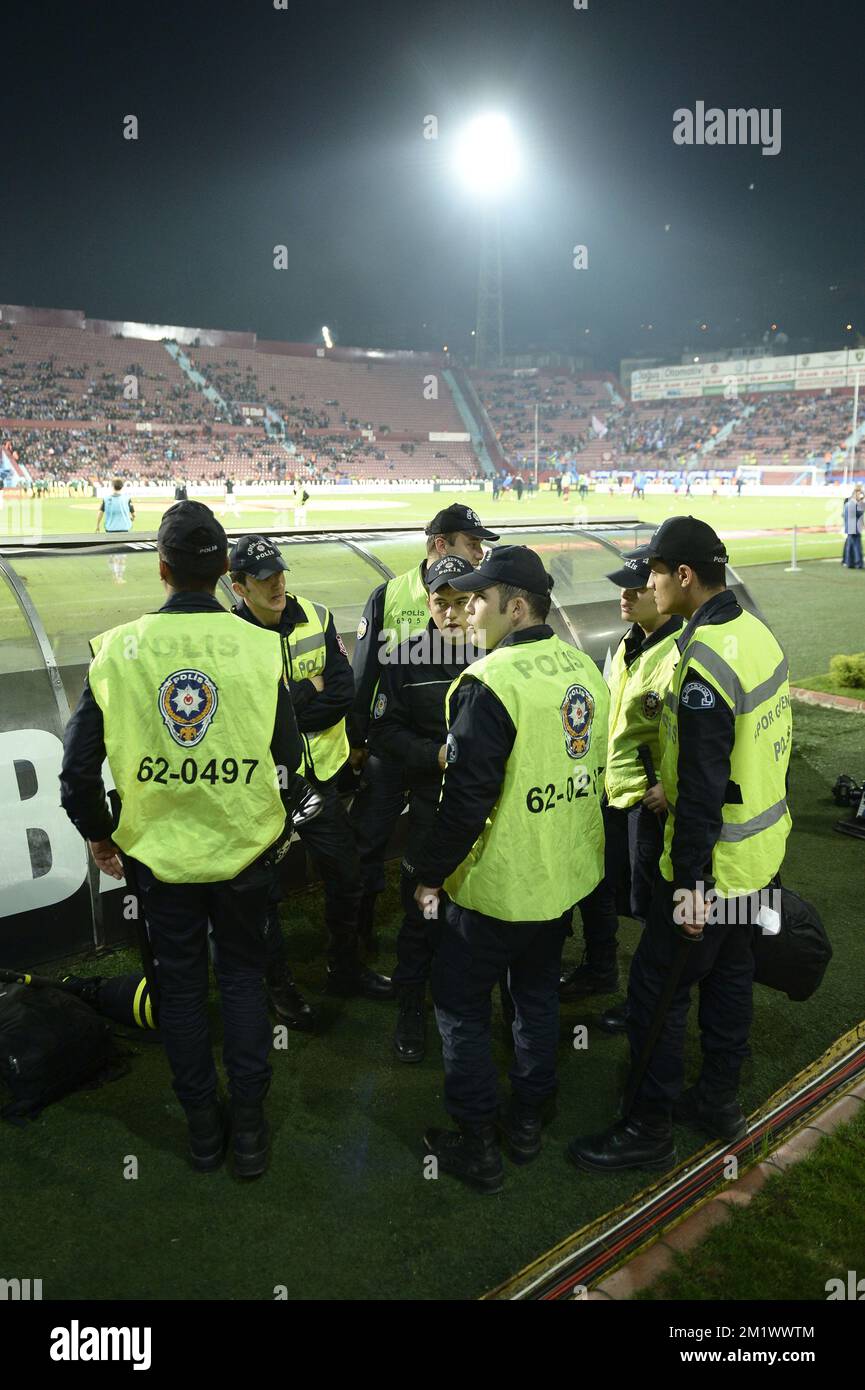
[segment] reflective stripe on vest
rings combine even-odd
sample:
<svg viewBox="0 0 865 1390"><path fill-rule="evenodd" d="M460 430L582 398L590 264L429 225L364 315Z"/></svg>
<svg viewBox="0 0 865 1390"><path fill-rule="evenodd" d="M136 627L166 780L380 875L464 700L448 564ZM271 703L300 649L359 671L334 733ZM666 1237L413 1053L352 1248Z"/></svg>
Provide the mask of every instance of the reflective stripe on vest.
<svg viewBox="0 0 865 1390"><path fill-rule="evenodd" d="M722 826L712 854L711 872L718 892L723 898L757 892L769 884L781 865L792 821L786 799L786 778L792 739L792 719L786 659L771 631L755 616L745 611L728 623L701 625L682 653L664 709L661 728L661 778L669 807L661 866L663 878L673 880L671 852L675 830L678 777L678 720L679 698L686 671L691 670L709 680L728 705L735 719L734 743L730 763L730 779L741 789L742 803L725 802L722 808ZM735 651L735 669L727 656Z"/></svg>
<svg viewBox="0 0 865 1390"><path fill-rule="evenodd" d="M724 658L713 648L702 641L695 641L690 643L687 649L688 661L698 661L713 681L727 696L735 714L749 713L773 695L788 678L788 662L784 654L772 674L752 690L745 691L736 673Z"/></svg>
<svg viewBox="0 0 865 1390"><path fill-rule="evenodd" d="M607 797L611 806L623 809L636 805L647 792L646 775L636 753L641 743L649 746L656 772L660 765L660 718L679 655L675 632L670 634L643 652L628 666L625 661L625 641L620 643L614 655L609 678L611 697L608 761L606 780Z"/></svg>
<svg viewBox="0 0 865 1390"><path fill-rule="evenodd" d="M291 679L298 680L324 673L326 662L326 632L331 616L327 607L294 594L295 600L303 610L303 619L284 640L288 651ZM323 783L339 773L349 755L349 743L346 731L346 722L344 717L328 728L314 733L301 733L304 751L297 771L303 775L312 776Z"/></svg>
<svg viewBox="0 0 865 1390"><path fill-rule="evenodd" d="M477 679L494 693L508 713L517 731L500 793L483 830L466 859L446 881L445 888L458 905L504 921L550 921L558 918L597 885L603 875L604 831L600 804L606 762L609 691L593 660L555 636L535 642L500 647L471 665L449 688L446 709L449 723L453 693L464 679Z"/></svg>
<svg viewBox="0 0 865 1390"><path fill-rule="evenodd" d="M103 716L106 754L123 809L113 838L123 850L148 866L157 878L168 883L203 883L232 879L263 853L280 836L285 820L271 749L282 660L279 640L274 633L243 623L227 623L224 613L152 613L93 638L89 685Z"/></svg>

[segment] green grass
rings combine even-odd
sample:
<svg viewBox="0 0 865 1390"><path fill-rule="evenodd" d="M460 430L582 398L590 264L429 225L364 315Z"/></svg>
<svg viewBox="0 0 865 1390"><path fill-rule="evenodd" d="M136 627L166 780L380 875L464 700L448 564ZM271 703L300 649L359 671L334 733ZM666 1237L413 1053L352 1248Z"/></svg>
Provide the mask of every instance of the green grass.
<svg viewBox="0 0 865 1390"><path fill-rule="evenodd" d="M419 1066L403 1067L390 1057L393 1005L323 999L324 1028L318 1037L289 1034L289 1049L272 1054L275 1076L268 1108L275 1130L272 1168L261 1182L240 1187L225 1170L203 1177L184 1166L184 1120L170 1092L167 1065L159 1047L137 1040L130 1075L99 1090L79 1093L53 1106L24 1130L4 1129L0 1153L4 1214L0 1235L3 1273L43 1278L45 1298L271 1299L275 1285L287 1285L290 1298L471 1299L494 1286L581 1226L640 1191L645 1177L635 1173L600 1177L577 1174L564 1159L565 1142L611 1121L625 1070L625 1043L602 1034L593 1023L610 999L598 998L562 1009L559 1114L545 1133L544 1153L529 1169L507 1166L506 1190L495 1198L483 1198L443 1175L436 1182L423 1179L423 1129L443 1120L441 1064L433 1028L428 1058ZM834 834L830 784L861 745L852 714L796 707L792 787L794 826L786 873L791 885L820 905L837 952L821 991L804 1005L758 988L752 1046L742 1085L742 1102L750 1112L862 1017L861 982L865 960L861 928L862 845ZM316 999L323 978L321 900L314 891L286 903L283 921L296 974L303 991ZM377 965L390 969L399 912L393 871L383 911L384 943ZM125 953L85 968L91 973L117 973L134 968L134 956ZM620 936L623 980L639 935L636 924L625 922ZM690 1075L699 1063L696 1019L692 1016L687 1044ZM573 1027L589 1024L589 1049L576 1052L571 1045ZM695 1137L683 1128L677 1132L680 1159L693 1150ZM137 1181L122 1177L128 1154L140 1160ZM495 1031L495 1056L504 1079L508 1057ZM219 1038L219 1010L214 999L213 1030ZM565 948L569 961L578 954L576 941Z"/></svg>
<svg viewBox="0 0 865 1390"><path fill-rule="evenodd" d="M782 561L789 563L790 535L760 535L765 530L831 526L831 534L800 534L798 545L799 560L840 556L843 543L838 536L840 505L839 500L798 496L774 498L752 497L699 497L651 496L642 501L633 501L627 491L612 496L607 492L591 493L584 504L572 494L568 504L546 489L520 503L506 495L495 505L490 495L454 490L388 495L353 490L345 496L312 497L308 507L308 529L354 530L383 525L421 529L441 507L459 499L478 509L486 523L561 519L569 523L576 518L637 517L653 528L669 515L688 513L705 519L728 539L732 563L737 566ZM46 498L42 502L9 500L0 516L0 539L25 534L81 534L89 537L94 531L98 505L93 499ZM240 500L240 520L232 514L224 517L228 528L250 531L268 527L293 528L293 511L286 508L285 499L275 496ZM137 501L136 532L156 531L162 514L172 500L142 497ZM220 515L221 499L207 499Z"/></svg>
<svg viewBox="0 0 865 1390"><path fill-rule="evenodd" d="M865 635L865 584L859 572L846 569L839 564L818 562L806 564L798 574L788 574L782 564L749 567L742 577L789 658L791 683L801 684L803 678L815 671L828 671L831 658L836 654L861 649Z"/></svg>
<svg viewBox="0 0 865 1390"><path fill-rule="evenodd" d="M861 686L854 687L837 682L830 674L812 676L807 676L796 682L802 688L839 695L865 703L865 687Z"/></svg>
<svg viewBox="0 0 865 1390"><path fill-rule="evenodd" d="M809 1156L780 1175L772 1177L746 1208L734 1208L729 1221L711 1231L703 1243L685 1254L676 1253L672 1270L637 1297L643 1300L821 1300L827 1298L826 1285L830 1279L842 1278L846 1288L848 1270L865 1277L865 1185L861 1182L865 1160L865 1109L863 1105L857 1117L820 1142Z"/></svg>

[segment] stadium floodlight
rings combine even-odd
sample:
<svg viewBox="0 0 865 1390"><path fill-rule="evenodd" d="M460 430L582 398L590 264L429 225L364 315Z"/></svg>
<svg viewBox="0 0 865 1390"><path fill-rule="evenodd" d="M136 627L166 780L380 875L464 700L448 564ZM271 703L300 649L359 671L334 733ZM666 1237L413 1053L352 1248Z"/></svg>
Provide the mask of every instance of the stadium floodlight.
<svg viewBox="0 0 865 1390"><path fill-rule="evenodd" d="M487 113L473 119L457 139L454 165L459 178L469 191L486 199L494 198L503 193L514 183L520 168L519 150L510 123L501 113Z"/></svg>
<svg viewBox="0 0 865 1390"><path fill-rule="evenodd" d="M330 350L333 346L332 336L329 329L327 326L323 326L321 331L325 347Z"/></svg>
<svg viewBox="0 0 865 1390"><path fill-rule="evenodd" d="M459 181L483 209L475 339L475 367L501 366L503 360L504 344L502 298L500 202L519 174L521 165L519 149L509 120L501 113L489 112L478 116L468 124L457 138L455 146L454 169Z"/></svg>

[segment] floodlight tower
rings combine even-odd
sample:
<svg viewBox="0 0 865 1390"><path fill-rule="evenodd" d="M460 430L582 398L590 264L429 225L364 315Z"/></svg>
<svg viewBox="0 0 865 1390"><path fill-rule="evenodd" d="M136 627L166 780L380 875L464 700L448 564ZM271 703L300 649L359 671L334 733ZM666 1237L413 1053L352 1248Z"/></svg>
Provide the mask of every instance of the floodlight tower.
<svg viewBox="0 0 865 1390"><path fill-rule="evenodd" d="M480 255L475 338L475 367L501 366L504 350L501 250L500 204L503 195L513 183L519 168L519 154L510 124L504 115L492 113L475 118L464 131L457 144L456 167L464 185L481 206Z"/></svg>

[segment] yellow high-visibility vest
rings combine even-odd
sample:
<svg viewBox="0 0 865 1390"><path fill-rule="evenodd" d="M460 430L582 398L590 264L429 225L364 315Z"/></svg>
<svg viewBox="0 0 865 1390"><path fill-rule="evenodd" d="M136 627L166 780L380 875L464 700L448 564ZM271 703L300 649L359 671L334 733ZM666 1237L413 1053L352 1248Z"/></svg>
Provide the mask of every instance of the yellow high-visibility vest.
<svg viewBox="0 0 865 1390"><path fill-rule="evenodd" d="M660 766L660 723L664 700L679 658L674 631L645 650L628 666L625 661L625 641L621 642L613 657L609 680L611 698L608 761L606 776L606 787L609 805L619 808L629 808L641 801L647 790L646 775L636 752L641 743L648 745L656 773Z"/></svg>
<svg viewBox="0 0 865 1390"><path fill-rule="evenodd" d="M308 599L293 595L304 614L303 620L296 624L291 634L283 639L288 650L290 675L293 681L324 673L326 661L326 632L331 616L327 608ZM344 717L324 730L312 733L300 733L305 750L297 772L323 782L338 774L349 756L349 742L346 730L346 721Z"/></svg>
<svg viewBox="0 0 865 1390"><path fill-rule="evenodd" d="M669 808L660 868L666 881L673 881L671 850L675 830L678 777L678 709L685 675L690 669L704 675L735 715L735 740L731 758L730 779L741 788L742 804L724 803L721 830L712 855L712 873L719 896L732 897L760 891L770 883L781 866L792 821L786 798L786 779L792 740L792 717L786 657L767 625L746 610L726 624L702 624L689 634L665 700L661 729L661 780Z"/></svg>
<svg viewBox="0 0 865 1390"><path fill-rule="evenodd" d="M103 714L106 753L123 809L113 837L120 848L149 867L157 878L168 883L209 882L233 879L268 848L281 834L285 820L271 749L282 660L280 646L271 633L246 623L227 622L224 613L205 612L185 614L151 613L92 638L89 687Z"/></svg>
<svg viewBox="0 0 865 1390"><path fill-rule="evenodd" d="M464 679L479 680L495 694L509 713L517 733L499 796L474 847L443 886L458 905L507 921L544 921L557 919L596 886L603 875L604 831L601 806L607 750L609 691L593 660L555 636L535 642L499 647L467 668L449 688L446 709L449 722L453 693Z"/></svg>

